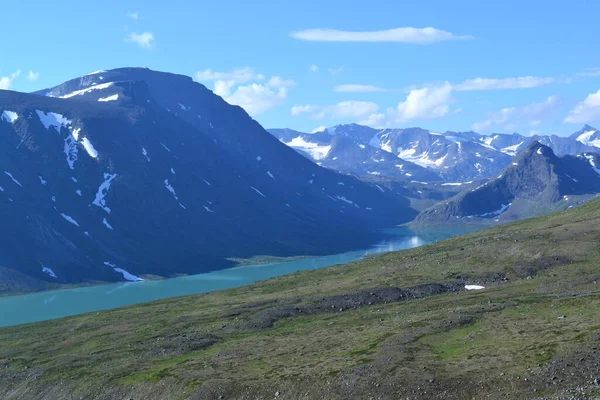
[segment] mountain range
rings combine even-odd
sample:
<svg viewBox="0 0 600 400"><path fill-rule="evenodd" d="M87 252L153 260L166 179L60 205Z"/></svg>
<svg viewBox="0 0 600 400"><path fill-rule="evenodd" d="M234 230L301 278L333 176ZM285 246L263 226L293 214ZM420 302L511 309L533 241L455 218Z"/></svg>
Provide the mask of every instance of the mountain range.
<svg viewBox="0 0 600 400"><path fill-rule="evenodd" d="M416 219L416 223L436 224L461 223L490 221L497 222L507 222L572 207L591 198L600 192L600 157L600 153L583 153L577 156L565 155L558 157L551 148L537 141L533 141L515 157L513 161L498 176L491 179L482 185L473 189L464 191L454 197L420 213Z"/></svg>
<svg viewBox="0 0 600 400"><path fill-rule="evenodd" d="M0 279L5 290L26 290L54 284L127 280L195 273L234 265L227 259L267 255L281 256L333 253L374 241L373 229L410 221L416 214L406 199L390 190L316 165L269 134L240 107L232 106L189 77L139 68L123 68L92 73L32 94L0 90L0 217L4 223L0 233Z"/></svg>
<svg viewBox="0 0 600 400"><path fill-rule="evenodd" d="M512 134L501 134L481 135L475 132L451 132L439 133L420 128L392 129L376 129L365 126L352 124L335 126L312 134L283 129L268 129L269 132L281 141L325 167L360 176L375 175L408 182L413 181L427 181L463 182L494 177L510 163L513 157L533 142L538 142L551 148L558 156L579 154L598 151L600 144L600 131L588 125L568 137Z"/></svg>

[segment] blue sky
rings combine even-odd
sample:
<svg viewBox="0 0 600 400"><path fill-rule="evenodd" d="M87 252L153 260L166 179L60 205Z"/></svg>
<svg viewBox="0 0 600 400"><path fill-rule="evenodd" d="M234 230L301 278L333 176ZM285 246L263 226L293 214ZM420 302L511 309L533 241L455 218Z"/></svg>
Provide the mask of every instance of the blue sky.
<svg viewBox="0 0 600 400"><path fill-rule="evenodd" d="M232 103L241 105L265 127L288 127L304 131L340 123L358 122L380 127L424 127L436 131L475 129L483 133L501 132L540 133L566 135L580 129L584 123L600 125L600 56L597 25L592 17L600 14L600 2L564 1L397 1L307 0L294 2L272 1L105 1L98 3L64 0L55 2L18 0L2 4L0 31L3 41L0 62L0 88L31 92L100 69L128 66L142 66L192 76Z"/></svg>

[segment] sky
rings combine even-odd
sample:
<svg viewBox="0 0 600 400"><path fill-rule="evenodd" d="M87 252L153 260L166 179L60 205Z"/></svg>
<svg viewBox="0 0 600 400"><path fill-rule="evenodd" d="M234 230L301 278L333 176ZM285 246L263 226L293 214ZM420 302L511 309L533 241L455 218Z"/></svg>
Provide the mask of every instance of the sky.
<svg viewBox="0 0 600 400"><path fill-rule="evenodd" d="M189 75L231 103L239 105L266 128L288 128L309 132L342 123L360 123L379 128L423 127L436 132L474 130L481 133L557 134L565 137L587 124L600 126L600 49L594 16L600 15L600 2L583 0L475 1L305 0L301 1L231 0L114 1L88 2L69 0L11 0L0 4L0 35L3 39L0 56L0 88L27 92L47 88L100 69L136 66Z"/></svg>

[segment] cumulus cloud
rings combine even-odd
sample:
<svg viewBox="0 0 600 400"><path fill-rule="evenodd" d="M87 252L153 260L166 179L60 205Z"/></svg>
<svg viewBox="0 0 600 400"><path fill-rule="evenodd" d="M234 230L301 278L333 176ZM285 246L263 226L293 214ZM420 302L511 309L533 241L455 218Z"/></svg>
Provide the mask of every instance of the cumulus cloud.
<svg viewBox="0 0 600 400"><path fill-rule="evenodd" d="M580 72L576 74L577 76L586 77L593 77L600 76L600 67L595 67L591 68L588 68L584 71Z"/></svg>
<svg viewBox="0 0 600 400"><path fill-rule="evenodd" d="M151 49L154 44L154 36L152 32L145 32L141 33L133 32L124 37L126 42L133 43L144 49Z"/></svg>
<svg viewBox="0 0 600 400"><path fill-rule="evenodd" d="M556 79L551 77L545 77L525 76L523 77L517 77L497 79L479 77L474 79L466 80L464 82L454 85L455 90L460 91L498 90L499 89L511 89L532 88L550 84L556 82Z"/></svg>
<svg viewBox="0 0 600 400"><path fill-rule="evenodd" d="M195 77L197 81L208 82L213 82L214 87L213 92L220 96L226 101L231 104L241 106L250 116L255 116L263 113L275 107L283 105L286 101L288 93L288 88L295 86L295 82L278 76L273 76L265 83L259 83L266 79L265 75L256 73L253 68L247 67L235 69L231 71L221 72L208 69L196 73Z"/></svg>
<svg viewBox="0 0 600 400"><path fill-rule="evenodd" d="M232 81L238 84L246 83L252 81L261 81L265 79L264 75L256 73L253 68L247 67L242 68L237 68L230 71L222 72L214 71L211 69L207 69L203 71L198 71L195 76L196 80L202 82L219 80Z"/></svg>
<svg viewBox="0 0 600 400"><path fill-rule="evenodd" d="M393 29L376 31L347 31L331 29L309 29L291 33L290 36L296 39L308 41L335 42L396 42L418 44L427 44L444 41L473 39L473 36L464 36L458 35L431 27L420 28L408 27L402 27Z"/></svg>
<svg viewBox="0 0 600 400"><path fill-rule="evenodd" d="M139 18L139 13L137 12L128 12L127 14L127 18L128 17L134 21L136 21L137 22Z"/></svg>
<svg viewBox="0 0 600 400"><path fill-rule="evenodd" d="M0 89L2 90L6 90L10 89L14 80L20 75L21 72L22 71L18 70L13 73L7 76L4 76L0 77Z"/></svg>
<svg viewBox="0 0 600 400"><path fill-rule="evenodd" d="M334 88L334 92L347 93L362 93L379 92L383 92L387 91L387 89L371 85L353 84L342 84L344 85L339 85Z"/></svg>
<svg viewBox="0 0 600 400"><path fill-rule="evenodd" d="M29 70L27 75L27 79L31 81L34 81L38 79L40 74L31 70Z"/></svg>
<svg viewBox="0 0 600 400"><path fill-rule="evenodd" d="M596 121L600 121L600 89L597 92L589 94L584 100L580 102L572 109L564 120L567 123L590 123Z"/></svg>
<svg viewBox="0 0 600 400"><path fill-rule="evenodd" d="M309 69L312 72L317 72L319 71L319 67L316 65L314 64L310 66Z"/></svg>
<svg viewBox="0 0 600 400"><path fill-rule="evenodd" d="M267 85L253 83L245 86L238 86L234 92L224 98L228 103L241 106L246 112L252 116L258 115L266 111L285 103L287 96L287 87L274 88Z"/></svg>
<svg viewBox="0 0 600 400"><path fill-rule="evenodd" d="M517 128L519 123L527 123L531 126L538 126L546 119L554 115L560 106L560 100L558 96L550 96L540 102L534 102L521 106L506 107L494 112L489 113L487 119L476 122L472 125L472 130L479 132L483 132L493 126L497 127L502 126L504 131L512 131Z"/></svg>
<svg viewBox="0 0 600 400"><path fill-rule="evenodd" d="M320 106L311 104L306 104L308 105L294 105L291 109L291 115L294 116L298 116L302 114L312 113L315 112L320 109Z"/></svg>

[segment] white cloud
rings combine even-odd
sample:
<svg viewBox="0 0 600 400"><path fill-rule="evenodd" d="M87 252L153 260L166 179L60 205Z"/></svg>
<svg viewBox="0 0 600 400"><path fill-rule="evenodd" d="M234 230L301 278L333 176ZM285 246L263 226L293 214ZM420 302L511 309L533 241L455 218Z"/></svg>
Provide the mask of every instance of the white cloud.
<svg viewBox="0 0 600 400"><path fill-rule="evenodd" d="M404 101L399 103L394 111L387 111L393 122L400 123L417 119L433 119L442 117L449 113L450 108L452 87L447 81L443 84L434 86L430 86L411 90Z"/></svg>
<svg viewBox="0 0 600 400"><path fill-rule="evenodd" d="M317 72L319 71L319 67L316 65L314 64L310 66L309 69L312 72Z"/></svg>
<svg viewBox="0 0 600 400"><path fill-rule="evenodd" d="M360 93L379 92L383 92L387 91L387 89L371 85L351 84L342 84L344 85L339 85L334 88L334 92L347 93Z"/></svg>
<svg viewBox="0 0 600 400"><path fill-rule="evenodd" d="M18 70L8 76L4 76L0 77L0 89L2 90L6 90L10 89L14 80L20 75L21 72L22 71Z"/></svg>
<svg viewBox="0 0 600 400"><path fill-rule="evenodd" d="M139 13L137 12L128 12L126 16L133 20L137 22L139 18Z"/></svg>
<svg viewBox="0 0 600 400"><path fill-rule="evenodd" d="M472 130L479 132L483 132L493 126L503 126L503 131L510 132L516 129L519 123L525 122L532 126L539 126L546 119L556 114L560 104L560 100L558 96L550 96L540 102L535 102L520 106L507 107L495 112L489 113L488 118L482 121L476 122L472 125Z"/></svg>
<svg viewBox="0 0 600 400"><path fill-rule="evenodd" d="M363 118L377 111L379 107L375 103L363 101L344 101L332 105L324 106L320 106L312 104L302 105L296 105L291 108L291 116L298 116L302 114L310 114L310 119L322 119L328 117L331 119L350 119Z"/></svg>
<svg viewBox="0 0 600 400"><path fill-rule="evenodd" d="M29 70L27 75L27 79L31 81L34 81L38 79L39 77L39 73L31 70Z"/></svg>
<svg viewBox="0 0 600 400"><path fill-rule="evenodd" d="M274 88L261 84L253 83L245 86L238 86L234 92L227 96L223 97L228 103L241 106L246 112L252 116L258 115L267 111L272 108L279 106L285 103L287 96L287 87Z"/></svg>
<svg viewBox="0 0 600 400"><path fill-rule="evenodd" d="M388 30L376 31L346 31L331 29L311 29L299 31L291 33L291 37L302 40L311 41L340 42L397 42L419 44L427 44L442 41L472 39L472 36L459 36L449 32L429 27L424 28L402 27Z"/></svg>
<svg viewBox="0 0 600 400"><path fill-rule="evenodd" d="M286 87L290 87L295 86L295 82L292 80L286 80L282 78L279 76L274 76L269 79L267 86L275 88Z"/></svg>
<svg viewBox="0 0 600 400"><path fill-rule="evenodd" d="M564 120L567 123L589 123L600 120L600 89L595 93L589 94L584 100L580 102L572 109Z"/></svg>
<svg viewBox="0 0 600 400"><path fill-rule="evenodd" d="M328 73L332 76L334 76L344 71L344 68L342 67L339 67L335 68L328 68Z"/></svg>
<svg viewBox="0 0 600 400"><path fill-rule="evenodd" d="M151 49L154 44L154 37L153 33L149 32L145 32L141 33L132 32L126 36L125 41L131 43L135 43L140 47L146 49Z"/></svg>
<svg viewBox="0 0 600 400"><path fill-rule="evenodd" d="M543 77L525 76L523 77L518 77L498 79L484 78L479 77L474 79L466 80L463 82L454 86L455 90L460 91L496 90L499 89L512 89L531 88L554 83L557 79L550 77Z"/></svg>
<svg viewBox="0 0 600 400"><path fill-rule="evenodd" d="M218 72L211 69L207 69L203 71L198 71L195 76L197 81L214 81L218 80L233 81L237 84L241 84L253 81L261 81L265 79L264 75L256 73L253 68L247 67L242 68L237 68L228 72Z"/></svg>
<svg viewBox="0 0 600 400"><path fill-rule="evenodd" d="M315 112L321 108L317 105L309 104L305 105L294 105L291 109L291 115L294 116L298 116L302 114Z"/></svg>
<svg viewBox="0 0 600 400"><path fill-rule="evenodd" d="M285 103L288 93L288 88L295 85L294 80L287 80L279 76L273 76L265 83L257 83L264 80L265 76L257 73L250 67L238 68L228 72L220 72L207 69L196 73L196 80L201 81L213 81L214 85L214 93L220 96L226 101L231 104L240 106L253 117Z"/></svg>
<svg viewBox="0 0 600 400"><path fill-rule="evenodd" d="M321 132L327 129L327 127L323 125L320 126L312 130L311 133L314 133Z"/></svg>

